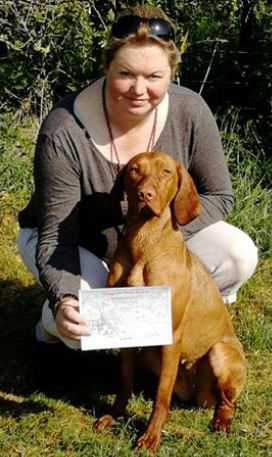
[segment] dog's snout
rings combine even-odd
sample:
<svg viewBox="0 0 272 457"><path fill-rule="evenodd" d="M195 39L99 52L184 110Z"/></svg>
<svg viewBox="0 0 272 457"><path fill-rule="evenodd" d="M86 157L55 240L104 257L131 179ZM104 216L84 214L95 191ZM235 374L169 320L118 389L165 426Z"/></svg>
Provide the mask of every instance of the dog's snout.
<svg viewBox="0 0 272 457"><path fill-rule="evenodd" d="M156 195L155 190L151 188L143 188L138 190L138 198L143 201L151 201Z"/></svg>

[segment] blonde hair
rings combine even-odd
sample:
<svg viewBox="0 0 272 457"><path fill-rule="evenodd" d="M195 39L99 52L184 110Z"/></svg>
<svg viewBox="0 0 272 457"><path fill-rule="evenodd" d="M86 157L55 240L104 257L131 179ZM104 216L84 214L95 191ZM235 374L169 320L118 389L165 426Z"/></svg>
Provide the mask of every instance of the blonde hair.
<svg viewBox="0 0 272 457"><path fill-rule="evenodd" d="M166 41L159 37L150 35L148 26L144 21L140 26L137 31L130 34L122 38L118 38L111 36L104 50L102 57L102 65L105 73L109 69L110 65L119 49L130 43L137 44L155 43L165 50L168 57L172 78L174 77L180 60L180 54L173 40ZM174 28L173 24L166 14L158 7L139 5L133 6L135 7L125 9L119 16L118 18L129 15L133 15L145 18L155 18L164 19L170 26Z"/></svg>

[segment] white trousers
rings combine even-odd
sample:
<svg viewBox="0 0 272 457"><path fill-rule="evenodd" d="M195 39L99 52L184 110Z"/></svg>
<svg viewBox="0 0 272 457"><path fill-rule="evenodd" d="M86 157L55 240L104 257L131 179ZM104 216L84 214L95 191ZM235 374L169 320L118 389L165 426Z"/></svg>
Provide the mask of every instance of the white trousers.
<svg viewBox="0 0 272 457"><path fill-rule="evenodd" d="M250 237L245 233L239 229L223 221L220 221L200 231L187 242L188 247L202 262L210 272L216 282L225 303L231 303L235 301L237 292L241 285L249 279L253 273L256 267L258 259L257 249ZM84 289L105 287L108 273L107 265L92 253L79 246L81 273L81 282L80 287ZM35 262L35 255L37 240L37 229L20 229L17 242L19 252L23 261L29 270L39 282L38 271ZM57 338L61 340L68 346L74 349L80 349L80 343L63 338L57 331L52 313L48 306L47 299L43 306L41 322L37 330L39 334L37 336L39 340L46 342L53 342Z"/></svg>

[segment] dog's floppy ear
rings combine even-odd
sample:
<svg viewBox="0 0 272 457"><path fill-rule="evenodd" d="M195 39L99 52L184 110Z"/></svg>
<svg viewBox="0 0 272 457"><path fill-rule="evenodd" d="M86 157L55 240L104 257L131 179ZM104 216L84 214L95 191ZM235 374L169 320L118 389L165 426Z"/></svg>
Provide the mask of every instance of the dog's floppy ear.
<svg viewBox="0 0 272 457"><path fill-rule="evenodd" d="M199 215L200 211L200 200L193 180L189 174L186 170L182 165L178 164L177 169L179 177L179 188L173 202L173 211L177 222L181 225L185 225L194 219Z"/></svg>
<svg viewBox="0 0 272 457"><path fill-rule="evenodd" d="M118 201L122 201L124 198L125 177L127 168L127 166L124 166L121 170L117 176L116 180L111 190L110 194L115 197Z"/></svg>

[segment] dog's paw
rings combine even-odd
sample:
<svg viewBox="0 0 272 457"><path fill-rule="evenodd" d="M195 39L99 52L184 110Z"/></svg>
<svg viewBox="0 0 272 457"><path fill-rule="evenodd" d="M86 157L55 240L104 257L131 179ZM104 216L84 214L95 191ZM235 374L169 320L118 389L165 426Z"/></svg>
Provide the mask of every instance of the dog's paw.
<svg viewBox="0 0 272 457"><path fill-rule="evenodd" d="M150 432L147 431L137 440L136 447L137 450L144 449L148 450L150 453L155 454L159 446L160 442L160 434L155 432L153 433L149 431Z"/></svg>
<svg viewBox="0 0 272 457"><path fill-rule="evenodd" d="M115 421L115 419L110 415L104 415L95 421L93 428L94 433L95 432L98 432L104 430L108 428L111 428Z"/></svg>
<svg viewBox="0 0 272 457"><path fill-rule="evenodd" d="M210 428L212 432L220 432L227 433L227 434L231 432L231 419L229 418L223 417L219 417L217 416L213 418L210 423Z"/></svg>
<svg viewBox="0 0 272 457"><path fill-rule="evenodd" d="M210 427L213 432L219 432L230 433L231 429L231 421L233 417L234 411L234 406L229 401L228 405L224 403L217 407L215 411L214 416L210 424Z"/></svg>

